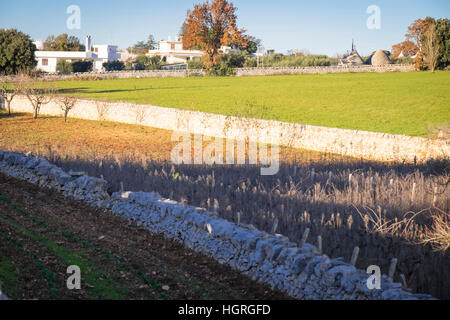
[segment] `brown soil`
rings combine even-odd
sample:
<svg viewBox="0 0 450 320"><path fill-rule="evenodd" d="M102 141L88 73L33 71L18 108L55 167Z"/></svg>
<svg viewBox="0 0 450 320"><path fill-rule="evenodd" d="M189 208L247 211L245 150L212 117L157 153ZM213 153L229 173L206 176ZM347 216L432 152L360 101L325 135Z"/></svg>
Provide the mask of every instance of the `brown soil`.
<svg viewBox="0 0 450 320"><path fill-rule="evenodd" d="M288 299L284 294L272 290L227 267L167 239L163 235L153 234L105 210L90 207L83 203L66 198L53 191L40 188L28 183L0 174L0 281L5 292L13 299L273 299ZM80 264L82 275L81 290L68 290L66 286L68 265Z"/></svg>

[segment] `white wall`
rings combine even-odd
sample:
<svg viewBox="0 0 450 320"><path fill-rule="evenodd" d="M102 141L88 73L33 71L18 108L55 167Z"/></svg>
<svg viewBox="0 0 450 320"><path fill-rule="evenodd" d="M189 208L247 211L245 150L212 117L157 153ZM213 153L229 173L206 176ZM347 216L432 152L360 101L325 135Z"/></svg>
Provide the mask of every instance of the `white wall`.
<svg viewBox="0 0 450 320"><path fill-rule="evenodd" d="M36 67L39 70L43 70L41 71L52 73L56 72L57 62L57 58L39 58L37 59L38 63ZM48 65L44 66L43 63L43 59L47 59L48 61Z"/></svg>
<svg viewBox="0 0 450 320"><path fill-rule="evenodd" d="M445 156L450 157L450 141L371 132L312 126L308 125L286 123L274 121L243 119L219 115L146 105L140 105L117 102L107 103L108 109L106 120L133 124L137 124L137 116L140 111L144 110L144 118L141 125L175 131L188 132L216 137L241 139L248 136L254 141L258 139L260 143L270 144L275 143L284 146L337 154L373 160L390 161L422 162L434 158L441 158ZM70 113L70 117L93 120L99 120L96 101L80 100ZM12 110L22 112L33 112L28 99L20 96L14 99L11 105ZM54 101L41 107L41 113L51 115L61 115L61 109Z"/></svg>

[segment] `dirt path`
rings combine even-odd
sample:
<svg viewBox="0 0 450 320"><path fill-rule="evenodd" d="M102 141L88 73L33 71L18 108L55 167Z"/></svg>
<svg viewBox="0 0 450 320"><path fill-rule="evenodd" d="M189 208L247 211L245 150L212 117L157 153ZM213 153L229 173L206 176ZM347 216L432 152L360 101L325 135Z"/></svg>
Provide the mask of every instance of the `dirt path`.
<svg viewBox="0 0 450 320"><path fill-rule="evenodd" d="M12 299L287 299L285 295L275 292L224 266L207 257L200 255L158 235L151 234L135 225L104 210L90 207L83 203L67 199L50 190L41 189L33 185L0 174L0 280L4 292ZM66 284L68 276L66 268L71 265L77 265L81 268L82 282L81 290L68 290Z"/></svg>

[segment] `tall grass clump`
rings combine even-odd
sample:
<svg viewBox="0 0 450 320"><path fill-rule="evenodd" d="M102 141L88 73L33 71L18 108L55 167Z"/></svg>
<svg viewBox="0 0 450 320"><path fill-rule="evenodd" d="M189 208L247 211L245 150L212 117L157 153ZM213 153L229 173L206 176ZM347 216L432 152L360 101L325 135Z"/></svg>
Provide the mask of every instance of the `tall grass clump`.
<svg viewBox="0 0 450 320"><path fill-rule="evenodd" d="M126 191L157 191L163 196L186 204L203 207L216 212L220 217L236 222L249 224L270 233L276 220L278 225L276 232L289 237L291 241L300 242L303 232L309 227L311 240L321 236L323 252L333 257L342 257L349 261L355 246L359 246L360 252L357 267L365 269L370 265L377 265L387 273L391 259L396 257L399 261L395 280L401 282L400 275L405 278L410 289L416 292L425 292L444 299L450 298L450 279L447 275L450 265L450 253L448 241L450 199L448 190L450 174L449 161L431 161L423 165L403 164L388 164L364 161L324 160L313 164L301 163L284 163L276 176L260 176L260 167L252 166L182 165L176 166L166 161L156 161L143 154L112 154L108 156L91 153L60 151L50 148L39 152L66 170L84 171L92 176L103 177L109 182L109 193L120 191L122 185Z"/></svg>

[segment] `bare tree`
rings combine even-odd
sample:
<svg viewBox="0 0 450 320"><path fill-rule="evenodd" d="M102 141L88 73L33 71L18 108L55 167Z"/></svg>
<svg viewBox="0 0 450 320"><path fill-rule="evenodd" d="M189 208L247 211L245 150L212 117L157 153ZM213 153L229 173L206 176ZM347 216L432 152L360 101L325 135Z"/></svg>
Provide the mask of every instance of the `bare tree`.
<svg viewBox="0 0 450 320"><path fill-rule="evenodd" d="M15 96L16 95L17 95L19 91L19 87L15 82L11 81L10 82L6 76L0 78L0 97L4 100L6 104L6 108L8 112L8 115L11 115L11 102Z"/></svg>
<svg viewBox="0 0 450 320"><path fill-rule="evenodd" d="M106 120L106 116L109 111L110 107L110 105L108 102L100 101L96 101L96 106L98 114L98 119L99 121L103 121Z"/></svg>
<svg viewBox="0 0 450 320"><path fill-rule="evenodd" d="M424 49L425 54L424 57L425 62L430 70L434 72L437 66L438 61L440 52L440 45L436 30L436 24L430 24L425 34Z"/></svg>
<svg viewBox="0 0 450 320"><path fill-rule="evenodd" d="M42 85L44 84L36 79L36 78L25 76L24 75L20 81L21 83L20 85L21 91L25 94L32 105L34 113L34 119L37 119L41 109L42 105L48 104L53 98L55 91L54 87L47 85Z"/></svg>
<svg viewBox="0 0 450 320"><path fill-rule="evenodd" d="M62 96L57 99L57 103L60 107L64 114L64 121L67 122L68 114L74 107L77 102L77 98L76 97L66 96Z"/></svg>
<svg viewBox="0 0 450 320"><path fill-rule="evenodd" d="M134 111L135 111L136 119L136 123L142 125L142 124L146 118L147 117L146 106L140 105L136 105Z"/></svg>

